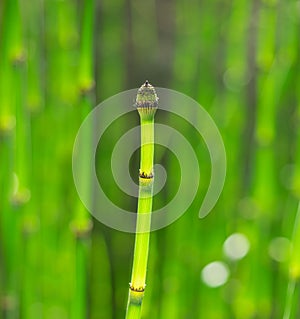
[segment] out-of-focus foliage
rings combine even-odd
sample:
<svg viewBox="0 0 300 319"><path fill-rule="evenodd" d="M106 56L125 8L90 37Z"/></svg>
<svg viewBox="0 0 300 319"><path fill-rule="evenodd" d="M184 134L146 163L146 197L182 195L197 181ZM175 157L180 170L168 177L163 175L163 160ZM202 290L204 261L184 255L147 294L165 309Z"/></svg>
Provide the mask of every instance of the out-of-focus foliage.
<svg viewBox="0 0 300 319"><path fill-rule="evenodd" d="M143 318L201 318L210 319L299 318L300 238L299 208L300 190L300 10L299 1L253 0L154 1L90 0L2 0L0 4L0 319L124 318L132 258L134 236L110 229L91 217L78 198L72 176L72 149L77 130L87 113L103 100L123 90L139 87L147 78L154 86L170 88L185 93L200 103L211 115L220 129L227 153L227 175L224 190L215 208L205 219L199 221L197 212L210 178L210 159L205 146L188 125L178 119L168 122L189 139L199 159L201 170L201 181L197 199L185 214L171 226L151 234L147 287L143 308ZM124 117L114 124L103 138L101 151L97 156L98 165L106 185L107 195L121 205L136 205L120 198L109 171L113 142L118 140L126 130L138 123L126 123ZM156 146L156 157L175 179L155 200L154 205L163 205L175 193L180 179L176 174L178 163L173 155ZM89 194L89 172L82 155L82 178ZM139 160L137 151L132 158L130 170L137 173Z"/></svg>

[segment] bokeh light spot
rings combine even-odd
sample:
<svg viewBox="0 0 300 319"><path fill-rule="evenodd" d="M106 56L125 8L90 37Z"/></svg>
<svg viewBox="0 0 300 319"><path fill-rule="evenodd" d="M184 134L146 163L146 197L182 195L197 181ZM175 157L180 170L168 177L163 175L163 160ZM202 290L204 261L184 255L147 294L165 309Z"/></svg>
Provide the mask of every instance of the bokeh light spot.
<svg viewBox="0 0 300 319"><path fill-rule="evenodd" d="M229 275L229 270L226 264L220 261L216 261L211 263L210 263L203 268L201 274L201 278L202 280L207 286L212 287L218 287L223 285L227 282Z"/></svg>
<svg viewBox="0 0 300 319"><path fill-rule="evenodd" d="M225 241L223 245L223 251L225 255L229 258L233 260L239 260L245 257L247 254L250 248L250 244L248 239L244 234L240 233L234 233L228 237Z"/></svg>

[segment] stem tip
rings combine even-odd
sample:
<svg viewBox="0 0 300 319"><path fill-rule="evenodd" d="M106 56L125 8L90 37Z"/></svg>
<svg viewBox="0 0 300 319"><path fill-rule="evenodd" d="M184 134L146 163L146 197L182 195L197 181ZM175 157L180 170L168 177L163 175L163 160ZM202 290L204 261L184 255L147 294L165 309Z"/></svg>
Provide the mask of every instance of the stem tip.
<svg viewBox="0 0 300 319"><path fill-rule="evenodd" d="M154 115L156 110L158 107L158 98L156 92L154 88L149 82L147 79L145 82L138 90L136 98L136 104L135 104L140 114Z"/></svg>

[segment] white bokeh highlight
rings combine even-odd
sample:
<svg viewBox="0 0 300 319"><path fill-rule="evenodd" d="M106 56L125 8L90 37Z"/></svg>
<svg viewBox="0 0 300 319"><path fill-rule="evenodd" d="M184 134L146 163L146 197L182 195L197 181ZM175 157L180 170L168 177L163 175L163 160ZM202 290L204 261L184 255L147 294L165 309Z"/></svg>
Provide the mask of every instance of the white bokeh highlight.
<svg viewBox="0 0 300 319"><path fill-rule="evenodd" d="M213 288L218 287L224 285L227 281L229 277L230 273L228 268L226 264L220 261L215 261L208 264L202 269L201 276L202 281L208 286Z"/></svg>
<svg viewBox="0 0 300 319"><path fill-rule="evenodd" d="M250 243L248 239L244 234L240 233L233 233L226 239L223 245L223 251L226 256L227 257L232 260L239 260L243 258L248 254L250 247Z"/></svg>

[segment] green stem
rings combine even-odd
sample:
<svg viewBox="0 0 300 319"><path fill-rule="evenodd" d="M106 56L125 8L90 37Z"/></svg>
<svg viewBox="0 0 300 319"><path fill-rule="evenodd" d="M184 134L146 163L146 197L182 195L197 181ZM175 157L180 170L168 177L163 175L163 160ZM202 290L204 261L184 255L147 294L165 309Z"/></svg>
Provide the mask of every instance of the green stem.
<svg viewBox="0 0 300 319"><path fill-rule="evenodd" d="M79 65L79 80L80 90L84 93L91 90L94 84L93 73L93 49L94 45L93 41L94 27L94 6L95 8L94 0L88 0L84 2L83 13L81 36L80 56Z"/></svg>
<svg viewBox="0 0 300 319"><path fill-rule="evenodd" d="M287 319L291 318L291 314L296 302L294 295L295 295L295 291L296 285L300 277L300 264L299 260L300 252L299 254L300 248L300 200L298 206L293 232L292 239L292 250L290 259L289 272L289 281L287 291L285 306L283 319Z"/></svg>
<svg viewBox="0 0 300 319"><path fill-rule="evenodd" d="M90 237L92 226L92 221L87 211L79 200L76 208L75 215L72 221L72 226L75 236L75 243L76 247L75 254L75 272L74 276L75 286L73 291L72 306L72 319L81 319L86 318L88 313L87 296L87 282L88 262L90 255L90 246L91 242ZM80 122L91 111L94 100L94 92L91 92L94 83L93 76L93 42L94 20L94 0L86 0L83 5L83 12L81 34L80 54L79 65L79 72L78 77L81 96L79 103L79 108L81 109ZM87 162L91 152L92 128L85 133L85 148L81 155L82 170L81 181L84 185L86 196L92 200L91 194L90 177L90 168Z"/></svg>
<svg viewBox="0 0 300 319"><path fill-rule="evenodd" d="M151 218L153 195L153 170L154 148L154 117L157 107L157 97L154 88L146 81L138 91L136 103L140 117L141 127L141 156L139 176L139 194L137 216L135 244L133 265L131 281L130 285L126 318L129 319L137 319L141 317L141 307L144 295L145 287L149 247ZM141 214L147 214L147 217L143 216Z"/></svg>
<svg viewBox="0 0 300 319"><path fill-rule="evenodd" d="M287 291L286 302L285 306L283 319L290 319L291 311L293 306L293 302L296 283L294 279L291 278L289 282Z"/></svg>

